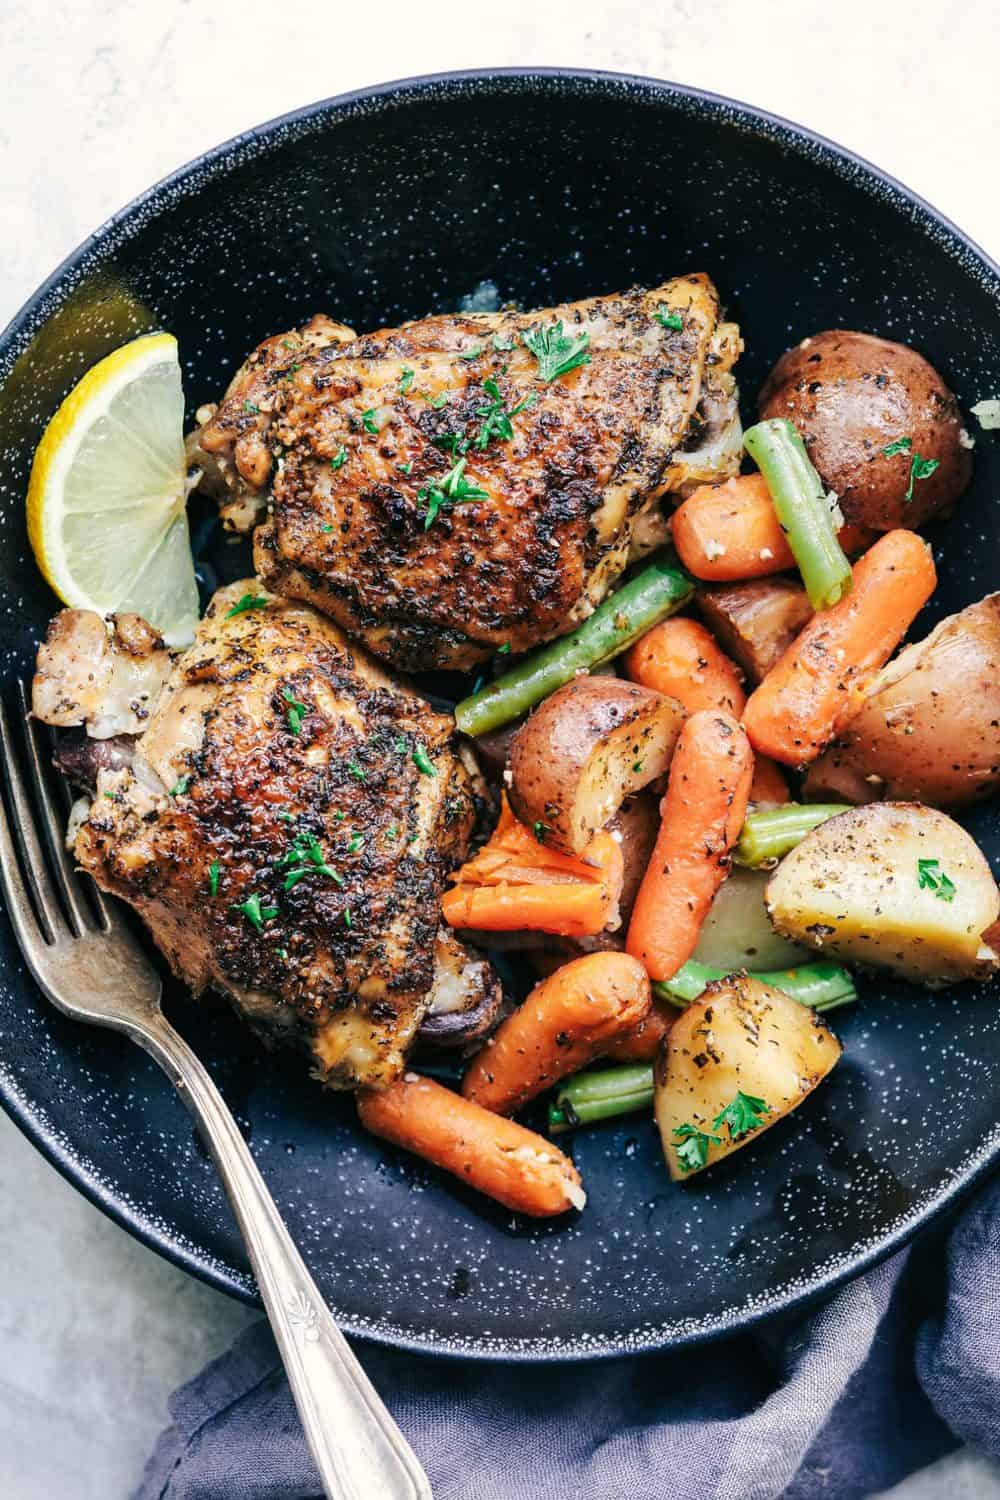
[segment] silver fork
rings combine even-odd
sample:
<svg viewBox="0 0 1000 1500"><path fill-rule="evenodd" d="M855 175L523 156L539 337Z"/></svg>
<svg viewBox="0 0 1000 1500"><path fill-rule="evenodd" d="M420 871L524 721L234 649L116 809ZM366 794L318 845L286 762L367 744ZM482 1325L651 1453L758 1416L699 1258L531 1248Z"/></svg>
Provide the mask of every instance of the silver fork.
<svg viewBox="0 0 1000 1500"><path fill-rule="evenodd" d="M44 769L45 755L37 725L30 719L24 684L18 683L19 709L25 728L24 770L5 707L0 702L0 754L14 831L0 800L0 882L10 919L28 967L50 1001L67 1016L127 1034L156 1060L175 1086L208 1144L242 1233L309 1444L329 1500L434 1500L427 1477L336 1325L287 1230L229 1110L202 1063L161 1013L161 980L129 930L116 903L104 897L88 879L86 890L63 845L62 823Z"/></svg>

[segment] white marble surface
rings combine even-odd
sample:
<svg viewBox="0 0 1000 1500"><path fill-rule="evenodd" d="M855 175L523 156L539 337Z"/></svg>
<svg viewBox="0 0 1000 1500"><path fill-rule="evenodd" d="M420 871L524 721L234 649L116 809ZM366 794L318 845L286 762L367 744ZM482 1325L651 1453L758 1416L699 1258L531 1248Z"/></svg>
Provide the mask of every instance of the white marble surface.
<svg viewBox="0 0 1000 1500"><path fill-rule="evenodd" d="M468 0L384 0L378 9L311 0L284 6L252 0L0 0L0 149L3 161L4 254L0 264L0 324L70 247L139 190L201 150L251 124L319 97L386 79L446 68L523 64L568 64L654 74L748 99L836 138L906 181L1000 255L1000 197L993 190L990 166L1000 125L994 0L824 0L667 0L610 4L603 0L506 0L502 6L471 6ZM123 1500L163 1419L168 1391L224 1346L248 1318L246 1311L184 1276L133 1242L74 1193L0 1117L0 1495L15 1500ZM1000 1471L966 1450L894 1490L894 1500L1000 1500Z"/></svg>

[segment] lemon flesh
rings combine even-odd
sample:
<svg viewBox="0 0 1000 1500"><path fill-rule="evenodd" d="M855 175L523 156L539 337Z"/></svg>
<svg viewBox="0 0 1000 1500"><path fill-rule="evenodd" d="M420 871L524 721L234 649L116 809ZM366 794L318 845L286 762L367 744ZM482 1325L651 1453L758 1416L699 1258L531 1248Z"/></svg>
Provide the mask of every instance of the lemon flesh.
<svg viewBox="0 0 1000 1500"><path fill-rule="evenodd" d="M162 332L140 337L110 354L87 372L61 405L45 431L34 458L27 499L28 532L35 557L48 582L65 604L101 613L135 612L159 629L170 646L190 643L198 617L198 598L186 514L186 469L183 436L183 395L176 339Z"/></svg>

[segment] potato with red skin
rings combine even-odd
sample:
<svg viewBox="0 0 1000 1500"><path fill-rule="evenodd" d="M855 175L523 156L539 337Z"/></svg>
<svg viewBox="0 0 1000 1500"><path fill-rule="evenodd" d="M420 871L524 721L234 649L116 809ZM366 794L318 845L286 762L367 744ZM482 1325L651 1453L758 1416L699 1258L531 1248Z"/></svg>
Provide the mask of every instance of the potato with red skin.
<svg viewBox="0 0 1000 1500"><path fill-rule="evenodd" d="M511 744L509 802L517 818L529 828L540 824L548 847L580 855L597 832L606 826L627 797L661 776L668 768L685 716L682 706L673 698L619 678L583 676L563 685L540 704L517 732Z"/></svg>
<svg viewBox="0 0 1000 1500"><path fill-rule="evenodd" d="M813 611L803 587L790 577L780 575L717 586L698 588L694 603L704 621L725 651L743 670L754 685L759 684L812 617Z"/></svg>
<svg viewBox="0 0 1000 1500"><path fill-rule="evenodd" d="M902 527L913 529L953 506L972 478L972 454L962 440L962 418L957 401L937 372L921 355L907 346L859 332L828 330L806 339L785 354L773 368L758 396L761 419L786 418L800 431L811 460L827 487L836 493L846 522L882 531ZM915 479L910 500L906 500L913 456L939 465L928 477ZM887 456L884 448L909 437L911 447Z"/></svg>
<svg viewBox="0 0 1000 1500"><path fill-rule="evenodd" d="M923 802L939 808L957 808L988 796L1000 786L1000 593L994 593L941 622L925 640L906 646L872 682L858 711L833 744L810 769L803 788L809 800L863 803L886 799Z"/></svg>

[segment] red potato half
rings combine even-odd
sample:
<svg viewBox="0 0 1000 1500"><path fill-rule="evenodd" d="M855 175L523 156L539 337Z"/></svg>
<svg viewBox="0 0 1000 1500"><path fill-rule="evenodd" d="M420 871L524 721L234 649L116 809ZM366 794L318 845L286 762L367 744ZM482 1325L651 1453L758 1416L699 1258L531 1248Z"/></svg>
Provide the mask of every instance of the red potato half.
<svg viewBox="0 0 1000 1500"><path fill-rule="evenodd" d="M788 577L775 576L697 590L694 602L703 620L726 652L743 670L754 685L758 685L812 617L813 612L803 587Z"/></svg>
<svg viewBox="0 0 1000 1500"><path fill-rule="evenodd" d="M804 792L809 799L864 803L886 799L924 802L942 808L959 807L989 795L1000 786L1000 593L994 593L941 622L926 639L906 647L874 680L856 716L808 773Z"/></svg>
<svg viewBox="0 0 1000 1500"><path fill-rule="evenodd" d="M509 800L515 815L527 826L543 825L546 844L568 853L581 854L596 833L612 819L624 800L666 772L685 717L683 707L674 699L617 678L587 676L565 684L541 704L520 729L511 744Z"/></svg>

